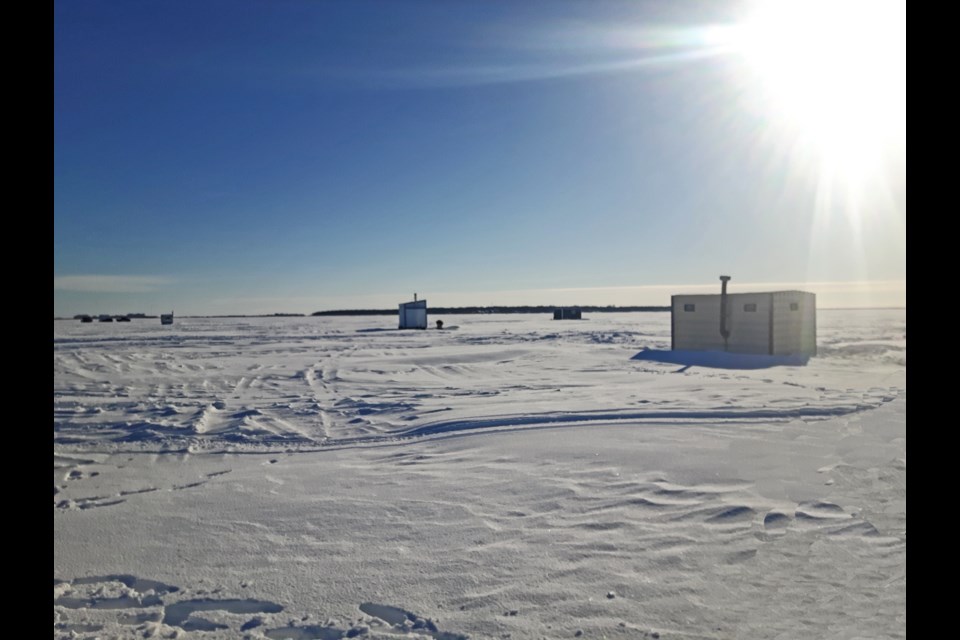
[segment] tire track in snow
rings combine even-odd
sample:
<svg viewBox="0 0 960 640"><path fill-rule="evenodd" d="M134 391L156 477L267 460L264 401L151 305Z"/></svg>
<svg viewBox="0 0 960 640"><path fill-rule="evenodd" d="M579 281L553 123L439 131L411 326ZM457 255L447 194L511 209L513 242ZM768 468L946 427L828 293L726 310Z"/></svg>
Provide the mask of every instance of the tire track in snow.
<svg viewBox="0 0 960 640"><path fill-rule="evenodd" d="M766 409L734 410L726 409L695 411L672 410L662 411L591 411L535 414L442 421L423 425L399 432L330 440L323 444L327 447L362 444L428 437L433 435L492 430L503 428L528 428L562 426L581 426L585 424L601 422L609 423L626 422L655 423L752 422L786 422L794 420L813 421L835 418L875 409L893 400L894 396L886 396L875 405L860 404L834 407L801 407L789 409Z"/></svg>
<svg viewBox="0 0 960 640"><path fill-rule="evenodd" d="M286 421L277 418L271 419L258 411L264 431L239 443L224 424L224 412L215 405L202 409L191 436L205 437L203 444L192 438L190 446L199 446L207 453L231 450L236 447L268 451L277 446L294 447L301 451L315 451L343 447L383 444L408 440L426 439L434 437L508 430L577 427L600 423L677 424L730 423L783 423L793 421L818 421L847 416L878 408L900 396L889 395L874 399L876 404L854 404L829 407L813 407L805 406L792 408L734 409L727 407L699 410L605 410L560 412L478 417L433 422L402 430L369 433L337 438L330 436L331 418L326 411L319 409L324 431L324 438L316 438ZM172 443L164 439L164 444L168 446Z"/></svg>
<svg viewBox="0 0 960 640"><path fill-rule="evenodd" d="M333 406L338 395L336 388L327 381L336 378L338 369L327 364L318 369L320 362L307 368L303 373L303 377L309 388L316 405L319 416L323 439L330 439L333 421L326 407Z"/></svg>

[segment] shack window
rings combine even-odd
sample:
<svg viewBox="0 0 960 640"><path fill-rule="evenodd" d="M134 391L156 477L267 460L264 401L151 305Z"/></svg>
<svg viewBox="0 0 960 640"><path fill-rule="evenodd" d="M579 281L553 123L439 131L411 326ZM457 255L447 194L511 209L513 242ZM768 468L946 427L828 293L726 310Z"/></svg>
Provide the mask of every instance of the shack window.
<svg viewBox="0 0 960 640"><path fill-rule="evenodd" d="M744 311L747 312L756 312L757 310L757 305L754 303L749 303L744 305Z"/></svg>
<svg viewBox="0 0 960 640"><path fill-rule="evenodd" d="M790 310L792 311L796 311L800 308L799 307L798 303L794 302L792 303L790 303Z"/></svg>
<svg viewBox="0 0 960 640"><path fill-rule="evenodd" d="M684 304L684 311L687 312L695 312L695 304Z"/></svg>

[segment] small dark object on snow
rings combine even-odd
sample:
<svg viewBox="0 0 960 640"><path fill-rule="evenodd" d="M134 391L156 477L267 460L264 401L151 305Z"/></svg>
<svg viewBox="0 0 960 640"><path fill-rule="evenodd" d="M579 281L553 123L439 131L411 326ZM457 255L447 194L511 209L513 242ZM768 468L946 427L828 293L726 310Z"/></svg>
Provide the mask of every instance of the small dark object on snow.
<svg viewBox="0 0 960 640"><path fill-rule="evenodd" d="M438 319L436 322L436 328L438 329L442 329L443 327L443 321Z"/></svg>

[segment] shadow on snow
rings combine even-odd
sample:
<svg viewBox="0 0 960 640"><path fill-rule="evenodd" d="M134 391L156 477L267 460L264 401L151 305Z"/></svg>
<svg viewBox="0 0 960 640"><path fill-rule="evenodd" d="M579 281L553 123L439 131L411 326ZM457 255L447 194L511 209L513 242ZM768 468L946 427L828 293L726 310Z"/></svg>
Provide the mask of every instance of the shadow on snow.
<svg viewBox="0 0 960 640"><path fill-rule="evenodd" d="M746 354L715 351L698 351L658 350L645 348L630 359L634 360L647 361L681 365L685 367L697 366L710 368L727 369L761 369L779 366L803 366L807 364L810 356L802 355L784 355Z"/></svg>

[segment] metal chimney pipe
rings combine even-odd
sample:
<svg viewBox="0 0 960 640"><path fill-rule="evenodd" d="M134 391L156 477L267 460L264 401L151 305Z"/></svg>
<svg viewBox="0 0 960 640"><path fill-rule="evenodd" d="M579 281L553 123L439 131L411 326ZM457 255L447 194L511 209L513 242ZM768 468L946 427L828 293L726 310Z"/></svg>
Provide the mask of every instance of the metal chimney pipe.
<svg viewBox="0 0 960 640"><path fill-rule="evenodd" d="M728 351L728 341L730 334L730 330L727 323L729 309L727 293L727 282L732 278L721 274L720 279L722 283L720 321L720 333L724 340L724 350Z"/></svg>
<svg viewBox="0 0 960 640"><path fill-rule="evenodd" d="M414 301L417 301L417 293L414 293Z"/></svg>

